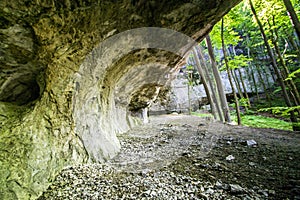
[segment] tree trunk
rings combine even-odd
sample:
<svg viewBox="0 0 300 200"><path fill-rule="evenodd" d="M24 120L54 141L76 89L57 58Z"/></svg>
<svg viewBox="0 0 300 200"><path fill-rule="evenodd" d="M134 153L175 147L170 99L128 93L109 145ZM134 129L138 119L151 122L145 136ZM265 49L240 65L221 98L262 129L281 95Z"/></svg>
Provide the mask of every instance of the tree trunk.
<svg viewBox="0 0 300 200"><path fill-rule="evenodd" d="M244 93L243 95L242 88L240 82L236 73L236 69L232 69L231 71L233 76L234 82L235 80L236 87L237 87L240 98L244 98ZM236 55L236 53L234 47L233 48L233 52L234 56L232 56L233 60ZM241 67L239 66L237 66L237 69ZM245 109L247 109L246 107Z"/></svg>
<svg viewBox="0 0 300 200"><path fill-rule="evenodd" d="M264 66L266 67L261 67L262 70L265 75L267 75L267 73L266 69L264 69L267 68L269 70L271 75L271 77L274 83L277 82L277 78L275 74L277 73L274 74L274 69L272 65L272 63L270 66L271 61L270 58L271 60L270 55L268 58L268 51L265 53L264 54L265 49L265 45L263 44L258 46L260 47L260 50L257 51L263 52L263 55L260 56L263 57L263 62L260 63L260 66ZM269 79L266 79L266 81L269 81ZM266 84L270 85L269 83Z"/></svg>
<svg viewBox="0 0 300 200"><path fill-rule="evenodd" d="M251 80L253 83L253 79L252 81L250 70L251 70L250 67L251 64L250 61L248 65L245 69L244 67L247 77L246 78L249 83L249 86L251 93L255 93L254 84L254 82L252 85Z"/></svg>
<svg viewBox="0 0 300 200"><path fill-rule="evenodd" d="M240 70L240 66L236 66L238 67L235 69L231 69L231 73L237 89L240 97L241 99L245 99L245 96L246 96L248 103L249 107L250 105L250 101L248 97L247 90L246 92L245 86L243 82L242 76L241 75L239 79L239 76L238 76L236 71L239 70ZM236 52L234 46L233 48L233 56L230 57L233 59L234 59L236 55ZM248 107L246 106L244 106L245 110L248 111ZM229 55L231 54L229 53L231 52L227 51ZM243 86L243 91L242 89ZM239 72L240 74L240 71ZM244 94L245 92L245 95Z"/></svg>
<svg viewBox="0 0 300 200"><path fill-rule="evenodd" d="M190 80L189 73L188 75L188 114L191 115L191 89Z"/></svg>
<svg viewBox="0 0 300 200"><path fill-rule="evenodd" d="M224 117L224 120L229 123L231 122L231 121L228 104L227 101L223 86L218 69L216 64L214 55L213 50L212 44L209 35L207 35L206 38L206 42L209 54L211 61L212 68L218 91L220 99Z"/></svg>
<svg viewBox="0 0 300 200"><path fill-rule="evenodd" d="M290 73L285 61L284 60L283 56L280 51L278 44L278 40L279 36L276 28L274 28L274 33L270 28L272 36L272 42L274 46L278 57L282 66L284 75L284 79L286 79ZM290 88L290 93L295 103L295 105L300 105L300 96L297 88L293 80L292 79L288 79L287 82ZM275 18L273 15L273 26L276 27ZM271 29L271 25L269 21L269 25Z"/></svg>
<svg viewBox="0 0 300 200"><path fill-rule="evenodd" d="M266 98L268 103L270 107L272 106L272 102L270 96L268 92L268 90L265 83L264 79L261 72L261 66L259 66L259 64L254 65L256 66L257 71L260 82L263 87L264 93L266 94ZM267 76L266 78L268 78Z"/></svg>
<svg viewBox="0 0 300 200"><path fill-rule="evenodd" d="M271 63L273 68L275 72L281 88L286 104L288 107L292 107L292 103L291 102L287 92L286 87L281 74L278 68L277 63L274 56L273 52L268 42L268 39L264 31L263 26L257 16L256 11L253 5L251 0L249 0L251 10L256 20L263 38L264 42L271 60ZM297 118L294 113L294 111L291 111L290 114L291 121L294 123L297 123ZM294 130L298 130L300 128L296 126L292 126Z"/></svg>
<svg viewBox="0 0 300 200"><path fill-rule="evenodd" d="M232 76L230 68L228 62L227 53L225 48L224 37L224 21L222 17L221 30L221 32L222 48L224 56L225 63L228 75L229 82L231 86L233 95L234 97L236 110L238 125L241 125L241 119L239 105L239 101L236 94L234 86L232 80Z"/></svg>
<svg viewBox="0 0 300 200"><path fill-rule="evenodd" d="M201 67L201 64L196 50L194 49L197 47L194 47L193 50L193 52L195 60L197 70L202 80L203 85L209 102L211 106L211 110L215 120L216 118L217 120L217 109L212 97L212 93L207 83L207 78L204 73Z"/></svg>
<svg viewBox="0 0 300 200"><path fill-rule="evenodd" d="M246 86L245 85L241 70L239 67L237 70L239 74L240 79L243 89L245 96L246 97L249 108L251 108L251 105L247 90Z"/></svg>
<svg viewBox="0 0 300 200"><path fill-rule="evenodd" d="M273 74L271 70L270 71L270 67L259 65L259 67L261 71L264 75L266 78L264 81L267 89L271 89L272 88L272 84L270 82L269 78L268 78L271 73L271 75ZM276 82L276 78L275 81L273 77L272 79L274 84Z"/></svg>
<svg viewBox="0 0 300 200"><path fill-rule="evenodd" d="M235 83L236 87L238 91L238 93L240 97L240 98L244 98L244 96L241 89L238 78L237 77L235 69L230 69L231 71L232 77Z"/></svg>
<svg viewBox="0 0 300 200"><path fill-rule="evenodd" d="M271 60L270 56L268 57L269 54L267 50L266 54L264 53L263 57L264 62L262 63L260 63L261 69L263 73L267 76L268 75L267 73L267 69L270 72L271 76L272 79L274 83L277 82L276 72L274 75L274 69L271 63L271 66L270 64ZM265 45L260 45L261 50L260 51L260 52L264 52L265 50ZM270 86L269 80L267 77L266 82L267 80L267 85ZM259 61L258 58L257 60Z"/></svg>
<svg viewBox="0 0 300 200"><path fill-rule="evenodd" d="M256 97L257 95L257 100L261 99L260 98L258 93L258 89L256 81L254 74L254 70L252 66L252 64L253 63L249 62L249 70L251 70L247 73L249 73L248 76L250 80L252 78L253 83L255 91ZM247 49L247 55L250 60L251 57L250 53L250 49L248 46ZM253 89L251 85L251 90L253 93L253 91L252 88ZM249 39L248 35L247 37L247 41Z"/></svg>
<svg viewBox="0 0 300 200"><path fill-rule="evenodd" d="M217 98L218 92L216 89L216 87L215 82L212 81L212 77L214 77L209 74L214 75L209 71L207 66L201 49L197 45L197 49L196 49L199 55L200 61L202 61L203 68L207 78L212 92L212 96L213 100L215 103L218 113L219 117L221 121L224 121L224 116L223 118L221 103L219 99Z"/></svg>
<svg viewBox="0 0 300 200"><path fill-rule="evenodd" d="M291 22L293 26L294 27L297 34L299 41L300 39L300 23L296 13L295 12L294 8L290 0L283 0L283 1L288 12L291 20Z"/></svg>
<svg viewBox="0 0 300 200"><path fill-rule="evenodd" d="M252 65L251 70L251 74L253 81L255 89L255 91L257 98L258 102L260 99L258 89L257 83L254 72L254 68Z"/></svg>
<svg viewBox="0 0 300 200"><path fill-rule="evenodd" d="M292 47L294 51L296 51L297 56L300 61L300 50L296 43L297 42L295 42L293 37L287 33L285 34L288 36L288 40Z"/></svg>

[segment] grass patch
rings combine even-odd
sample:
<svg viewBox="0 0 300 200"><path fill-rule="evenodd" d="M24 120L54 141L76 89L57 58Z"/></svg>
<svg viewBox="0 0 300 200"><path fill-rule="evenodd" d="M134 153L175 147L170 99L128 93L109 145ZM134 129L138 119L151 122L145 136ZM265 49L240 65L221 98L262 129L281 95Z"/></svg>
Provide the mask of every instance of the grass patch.
<svg viewBox="0 0 300 200"><path fill-rule="evenodd" d="M245 114L241 116L242 120L242 125L257 128L270 128L284 130L292 131L293 129L292 124L291 122L287 122L279 119L268 117L263 116L259 115L251 114L245 115ZM213 115L209 113L204 113L192 112L192 115L204 118L206 117L210 117L213 118ZM232 121L233 121L237 122L237 118L236 115L232 114L231 117Z"/></svg>
<svg viewBox="0 0 300 200"><path fill-rule="evenodd" d="M246 126L258 128L271 128L283 130L287 130L291 131L293 130L292 125L292 123L284 121L279 119L273 118L257 115L243 115L241 116L242 120L242 124ZM237 117L235 116L231 116L231 117L233 121L237 122Z"/></svg>
<svg viewBox="0 0 300 200"><path fill-rule="evenodd" d="M209 117L213 118L213 115L209 113L201 113L195 112L191 112L192 115L200 117Z"/></svg>

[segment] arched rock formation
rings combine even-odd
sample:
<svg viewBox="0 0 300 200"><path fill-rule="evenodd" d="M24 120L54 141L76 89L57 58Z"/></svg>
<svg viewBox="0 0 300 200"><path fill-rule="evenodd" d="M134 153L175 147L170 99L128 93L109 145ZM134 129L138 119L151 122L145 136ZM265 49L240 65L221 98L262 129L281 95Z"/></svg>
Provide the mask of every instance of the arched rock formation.
<svg viewBox="0 0 300 200"><path fill-rule="evenodd" d="M149 1L141 0L115 0L111 1L87 0L58 0L35 0L31 1L5 0L0 2L0 158L0 199L35 199L46 189L49 183L62 168L71 164L105 160L115 155L120 147L115 133L126 131L139 122L132 115L158 94L159 88L166 84L181 59L180 55L166 49L153 48L156 46L140 46L127 51L122 55L114 42L101 49L96 49L106 40L126 31L144 27L156 27L165 28L179 32L197 40L202 39L210 30L214 24L241 0L217 0L213 1L197 0L176 1L172 0ZM109 52L110 61L103 58L104 53ZM138 37L127 37L128 40L140 41ZM113 45L115 50L110 52Z"/></svg>

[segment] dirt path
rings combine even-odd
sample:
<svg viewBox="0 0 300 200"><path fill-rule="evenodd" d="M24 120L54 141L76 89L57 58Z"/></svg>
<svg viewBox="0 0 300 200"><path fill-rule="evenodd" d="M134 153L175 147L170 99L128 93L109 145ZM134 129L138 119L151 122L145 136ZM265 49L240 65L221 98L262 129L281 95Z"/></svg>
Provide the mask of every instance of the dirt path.
<svg viewBox="0 0 300 200"><path fill-rule="evenodd" d="M268 129L253 129L245 127L227 125L204 118L181 115L164 115L152 117L150 123L134 129L119 136L122 146L121 152L118 156L104 164L97 164L73 167L64 171L57 179L41 199L292 199L300 199L300 135L291 132Z"/></svg>
<svg viewBox="0 0 300 200"><path fill-rule="evenodd" d="M207 134L207 128L209 125L210 121L196 117L179 115L163 115L161 116L156 116L151 118L151 122L140 127L137 127L125 134L119 135L119 138L121 142L122 149L118 156L108 162L114 166L125 171L138 172L145 170L153 170L161 168L170 164L186 153L188 153L188 148L191 146L198 146L202 154L198 156L204 157L210 151L217 140L217 134Z"/></svg>

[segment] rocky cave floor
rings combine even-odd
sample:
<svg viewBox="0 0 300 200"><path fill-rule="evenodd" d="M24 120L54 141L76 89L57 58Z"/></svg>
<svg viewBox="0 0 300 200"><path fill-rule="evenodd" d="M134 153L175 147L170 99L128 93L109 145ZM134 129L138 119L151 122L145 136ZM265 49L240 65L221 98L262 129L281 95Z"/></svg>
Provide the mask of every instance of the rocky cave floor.
<svg viewBox="0 0 300 200"><path fill-rule="evenodd" d="M153 116L150 123L136 128L119 136L122 148L119 155L103 164L92 164L69 167L62 171L48 189L39 199L168 199L292 199L300 199L300 133L268 129L255 129L241 126L225 125L207 118L199 118L188 115L173 115Z"/></svg>

